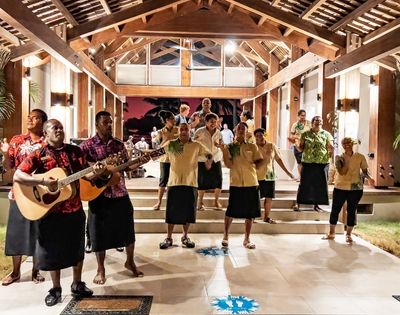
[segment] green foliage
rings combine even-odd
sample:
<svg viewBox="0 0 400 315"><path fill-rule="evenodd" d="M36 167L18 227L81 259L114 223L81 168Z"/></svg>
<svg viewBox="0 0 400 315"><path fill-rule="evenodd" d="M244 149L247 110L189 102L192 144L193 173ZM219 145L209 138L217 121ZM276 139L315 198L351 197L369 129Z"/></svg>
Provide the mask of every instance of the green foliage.
<svg viewBox="0 0 400 315"><path fill-rule="evenodd" d="M40 88L39 84L33 81L30 81L29 84L29 95L32 101L36 104L40 102L41 100L41 95Z"/></svg>
<svg viewBox="0 0 400 315"><path fill-rule="evenodd" d="M398 130L397 130L395 135L395 139L393 143L393 147L395 151L399 146L400 144L400 129Z"/></svg>
<svg viewBox="0 0 400 315"><path fill-rule="evenodd" d="M236 142L232 142L234 143L229 144L228 148L229 150L229 152L232 158L233 158L240 155L240 144Z"/></svg>
<svg viewBox="0 0 400 315"><path fill-rule="evenodd" d="M177 140L173 140L169 142L168 147L168 151L175 154L182 154L183 152L183 143L180 142L178 138Z"/></svg>
<svg viewBox="0 0 400 315"><path fill-rule="evenodd" d="M0 49L0 120L4 120L10 118L11 114L14 112L15 102L12 94L7 91L6 79L5 76L4 69L6 65L10 59L10 50Z"/></svg>

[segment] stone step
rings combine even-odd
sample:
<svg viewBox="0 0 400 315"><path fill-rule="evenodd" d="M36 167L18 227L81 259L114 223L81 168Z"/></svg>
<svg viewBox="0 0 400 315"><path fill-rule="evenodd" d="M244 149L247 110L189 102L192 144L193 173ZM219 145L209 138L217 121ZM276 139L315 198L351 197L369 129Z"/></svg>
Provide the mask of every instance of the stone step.
<svg viewBox="0 0 400 315"><path fill-rule="evenodd" d="M307 220L285 221L280 221L276 224L268 224L257 219L252 228L252 233L275 234L323 234L327 232L329 228L329 221L325 220L321 221ZM197 219L195 224L191 224L189 232L192 233L218 233L222 234L224 229L224 220L215 220ZM135 233L166 233L166 225L163 219L135 219ZM229 232L236 234L242 234L244 230L244 220L238 219L234 219ZM339 223L337 227L337 232L343 232L344 229L343 224ZM174 230L176 232L181 232L181 227L176 226Z"/></svg>
<svg viewBox="0 0 400 315"><path fill-rule="evenodd" d="M300 220L328 220L330 213L326 212L319 213L314 211L306 211L296 212L291 210L285 209L272 209L271 212L270 217L275 220L289 221ZM165 219L165 210L154 210L148 207L135 207L135 219ZM223 219L225 215L225 210L215 210L210 208L203 211L197 211L197 219Z"/></svg>

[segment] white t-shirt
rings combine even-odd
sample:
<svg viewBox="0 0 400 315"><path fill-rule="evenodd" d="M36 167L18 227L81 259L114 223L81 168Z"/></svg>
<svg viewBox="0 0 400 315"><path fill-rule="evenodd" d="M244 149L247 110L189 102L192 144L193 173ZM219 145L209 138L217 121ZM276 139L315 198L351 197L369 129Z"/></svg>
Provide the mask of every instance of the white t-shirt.
<svg viewBox="0 0 400 315"><path fill-rule="evenodd" d="M233 142L234 137L233 132L229 129L225 129L221 130L221 133L224 145L225 144L229 144Z"/></svg>

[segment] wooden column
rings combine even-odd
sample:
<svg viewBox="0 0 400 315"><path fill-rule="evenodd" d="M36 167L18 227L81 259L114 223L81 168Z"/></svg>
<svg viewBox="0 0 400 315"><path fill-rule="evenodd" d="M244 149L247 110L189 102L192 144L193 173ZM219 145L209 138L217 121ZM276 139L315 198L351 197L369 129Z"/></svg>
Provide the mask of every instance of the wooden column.
<svg viewBox="0 0 400 315"><path fill-rule="evenodd" d="M115 110L115 137L121 140L123 140L123 115L122 102L118 99L116 99Z"/></svg>
<svg viewBox="0 0 400 315"><path fill-rule="evenodd" d="M325 76L325 65L327 64L324 64L324 68L322 84L322 117L324 122L322 127L333 135L333 122L329 122L327 116L330 113L334 113L335 109L335 79L326 79Z"/></svg>
<svg viewBox="0 0 400 315"><path fill-rule="evenodd" d="M78 73L78 101L77 108L78 124L77 122L78 131L77 133L79 138L87 138L89 135L89 115L88 111L89 105L89 76L85 73Z"/></svg>
<svg viewBox="0 0 400 315"><path fill-rule="evenodd" d="M95 104L95 114L100 111L105 109L105 96L104 87L97 83L98 82L93 82L95 83L95 100L94 98Z"/></svg>
<svg viewBox="0 0 400 315"><path fill-rule="evenodd" d="M29 81L24 78L24 68L21 61L14 62L16 63L9 62L4 70L8 92L12 93L15 103L15 109L10 118L0 122L0 126L2 129L2 138L7 138L9 142L13 136L18 135L27 131L26 126L26 118L29 113ZM13 172L8 172L3 175L3 183L12 183Z"/></svg>
<svg viewBox="0 0 400 315"><path fill-rule="evenodd" d="M108 111L111 115L112 120L113 118L113 135L115 135L115 111L114 106L115 108L114 96L113 94L106 90L106 106L105 110Z"/></svg>
<svg viewBox="0 0 400 315"><path fill-rule="evenodd" d="M293 123L297 121L298 117L298 112L300 108L300 98L301 80L301 76L299 76L289 81L288 90L290 118L289 128L291 127ZM298 59L302 56L302 50L296 46L292 46L291 55L291 62L293 62Z"/></svg>
<svg viewBox="0 0 400 315"><path fill-rule="evenodd" d="M263 99L263 95L261 95L253 100L253 112L255 127L256 129L261 127L262 119L262 113Z"/></svg>
<svg viewBox="0 0 400 315"><path fill-rule="evenodd" d="M274 143L278 142L277 141L278 133L278 128L279 108L278 104L279 88L277 88L270 91L267 96L267 109L268 107L267 113L268 117L267 122L267 131L269 136L269 140ZM275 75L279 70L279 62L278 58L274 55L270 53L270 76Z"/></svg>
<svg viewBox="0 0 400 315"><path fill-rule="evenodd" d="M396 94L395 90L396 88L395 79L392 72L380 66L377 80L378 86L371 88L370 128L369 151L374 154L374 157L369 159L368 162L371 175L374 178L376 187L384 187L393 186L394 182L394 156L393 146L395 123L395 114Z"/></svg>
<svg viewBox="0 0 400 315"><path fill-rule="evenodd" d="M190 50L182 49L181 51L180 49L181 57L181 85L184 86L190 86L191 82L191 71L186 70L186 67L191 65L191 54ZM185 40L181 39L181 46L186 47L189 49L192 49L186 44Z"/></svg>

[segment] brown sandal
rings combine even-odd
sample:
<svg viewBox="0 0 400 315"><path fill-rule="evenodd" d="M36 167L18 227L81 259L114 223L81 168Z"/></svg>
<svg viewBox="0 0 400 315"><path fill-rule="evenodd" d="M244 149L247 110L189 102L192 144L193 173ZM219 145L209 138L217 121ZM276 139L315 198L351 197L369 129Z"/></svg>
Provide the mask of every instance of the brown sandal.
<svg viewBox="0 0 400 315"><path fill-rule="evenodd" d="M263 220L265 223L274 224L278 223L274 220L268 217Z"/></svg>
<svg viewBox="0 0 400 315"><path fill-rule="evenodd" d="M44 282L45 280L45 278L40 274L39 270L33 270L32 273L32 281L36 284L41 283L39 282Z"/></svg>
<svg viewBox="0 0 400 315"><path fill-rule="evenodd" d="M13 273L12 272L9 274L4 278L3 277L2 284L3 286L7 286L15 282L20 280L20 275L16 276L18 277L13 277Z"/></svg>
<svg viewBox="0 0 400 315"><path fill-rule="evenodd" d="M244 242L243 245L245 248L250 249L255 249L256 247L257 246L253 243L249 241L248 242Z"/></svg>

